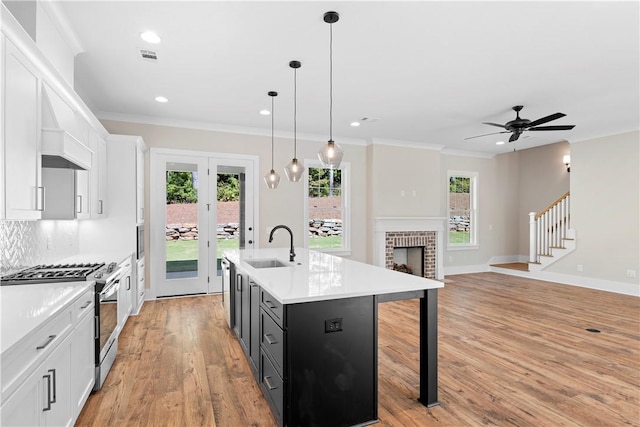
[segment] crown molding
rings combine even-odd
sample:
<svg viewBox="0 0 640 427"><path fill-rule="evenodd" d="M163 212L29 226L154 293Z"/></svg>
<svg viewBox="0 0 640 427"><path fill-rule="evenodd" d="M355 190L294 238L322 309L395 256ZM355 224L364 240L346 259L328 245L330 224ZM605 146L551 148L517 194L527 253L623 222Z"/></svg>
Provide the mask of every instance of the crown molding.
<svg viewBox="0 0 640 427"><path fill-rule="evenodd" d="M410 148L426 149L428 150L441 151L444 147L444 145L422 142L401 140L381 138L372 138L368 145L382 145L403 147Z"/></svg>
<svg viewBox="0 0 640 427"><path fill-rule="evenodd" d="M484 158L493 158L498 154L494 153L472 152L473 151L460 150L444 148L441 151L442 154L449 155L469 157Z"/></svg>
<svg viewBox="0 0 640 427"><path fill-rule="evenodd" d="M77 35L71 26L59 2L50 0L48 1L39 1L38 3L49 16L53 24L60 33L75 57L79 54L85 51Z"/></svg>

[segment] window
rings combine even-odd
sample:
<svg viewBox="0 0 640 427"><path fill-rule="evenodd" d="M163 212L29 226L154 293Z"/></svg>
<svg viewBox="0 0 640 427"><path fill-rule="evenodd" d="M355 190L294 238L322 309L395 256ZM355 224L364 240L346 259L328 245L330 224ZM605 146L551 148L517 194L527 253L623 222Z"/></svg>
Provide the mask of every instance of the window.
<svg viewBox="0 0 640 427"><path fill-rule="evenodd" d="M337 253L347 253L350 249L348 200L349 176L350 164L344 162L336 169L324 168L319 161L305 161L308 172L305 176L305 224L309 225L305 238L305 242L308 249Z"/></svg>
<svg viewBox="0 0 640 427"><path fill-rule="evenodd" d="M450 171L448 174L448 205L449 227L448 247L464 249L477 247L477 202L478 174L474 172L462 172Z"/></svg>

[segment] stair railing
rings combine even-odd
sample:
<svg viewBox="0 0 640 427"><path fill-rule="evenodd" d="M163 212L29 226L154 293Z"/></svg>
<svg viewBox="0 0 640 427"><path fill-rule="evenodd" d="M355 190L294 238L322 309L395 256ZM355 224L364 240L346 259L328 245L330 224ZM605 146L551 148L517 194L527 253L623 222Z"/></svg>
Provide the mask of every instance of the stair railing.
<svg viewBox="0 0 640 427"><path fill-rule="evenodd" d="M529 213L530 221L530 249L529 262L534 263L540 263L540 256L551 256L551 248L564 248L564 241L567 237L568 231L570 227L570 193L567 192L548 207L539 213L533 212Z"/></svg>

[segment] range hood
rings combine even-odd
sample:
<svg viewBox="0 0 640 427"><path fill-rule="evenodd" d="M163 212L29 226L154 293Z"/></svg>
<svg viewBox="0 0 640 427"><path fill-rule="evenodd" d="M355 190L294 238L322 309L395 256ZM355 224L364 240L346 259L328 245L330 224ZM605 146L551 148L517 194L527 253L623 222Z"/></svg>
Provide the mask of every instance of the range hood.
<svg viewBox="0 0 640 427"><path fill-rule="evenodd" d="M42 167L63 168L82 170L90 170L92 166L92 160L93 152L77 138L82 134L82 127L81 122L71 107L62 100L53 89L45 83L42 87L42 118L41 141Z"/></svg>

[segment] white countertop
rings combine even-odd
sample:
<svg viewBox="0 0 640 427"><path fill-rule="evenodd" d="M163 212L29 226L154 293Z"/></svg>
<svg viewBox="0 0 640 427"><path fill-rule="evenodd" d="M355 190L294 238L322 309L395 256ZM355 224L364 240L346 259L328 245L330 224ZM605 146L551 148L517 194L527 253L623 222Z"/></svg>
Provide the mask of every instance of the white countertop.
<svg viewBox="0 0 640 427"><path fill-rule="evenodd" d="M289 248L275 248L273 249L253 249L224 251L224 256L247 273L254 280L283 304L287 304L373 295L378 295L445 287L442 282L395 271L302 248L295 248L296 255L295 262L289 263ZM252 259L269 259L275 258L292 266L282 267L256 269L244 261Z"/></svg>
<svg viewBox="0 0 640 427"><path fill-rule="evenodd" d="M69 282L0 286L0 355L48 319L53 316L87 290L95 285L93 281L83 281L79 282Z"/></svg>

